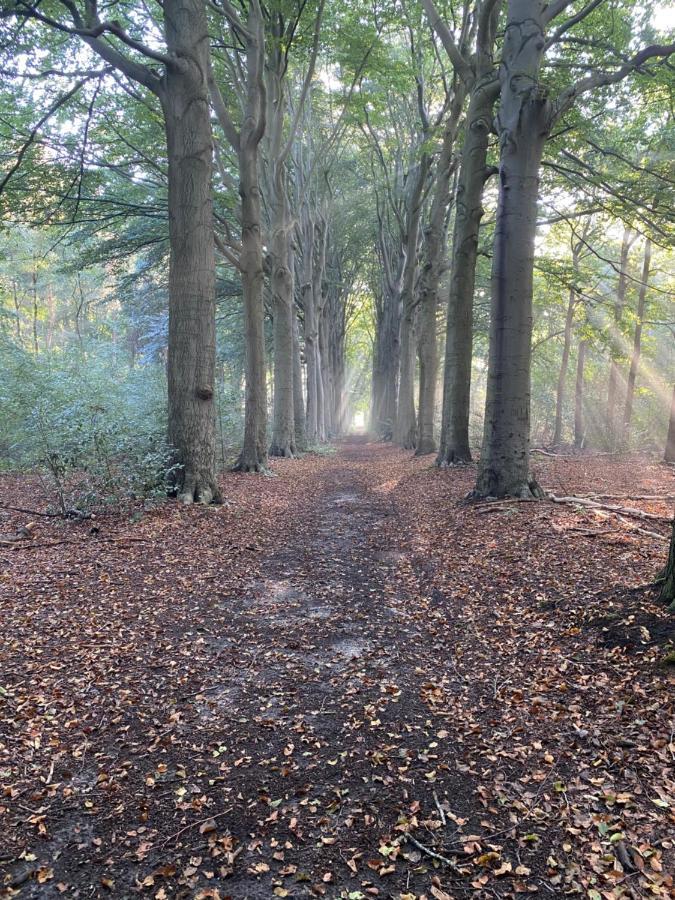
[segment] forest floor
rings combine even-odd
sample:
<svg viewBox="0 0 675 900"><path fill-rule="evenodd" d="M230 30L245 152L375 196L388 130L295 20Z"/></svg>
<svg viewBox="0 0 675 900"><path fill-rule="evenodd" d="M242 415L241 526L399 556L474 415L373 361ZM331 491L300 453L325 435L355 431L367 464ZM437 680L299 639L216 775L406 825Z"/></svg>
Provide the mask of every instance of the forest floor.
<svg viewBox="0 0 675 900"><path fill-rule="evenodd" d="M534 458L539 482L558 495L620 495L598 501L643 510L655 519L547 502L465 506L458 503L473 485L474 467L442 471L395 448L353 440L329 455L273 463L276 478L227 474L222 481L227 504L218 508L161 506L139 517L112 511L82 523L40 518L32 540L0 548L0 895L9 897L290 898L508 898L521 896L610 898L672 896L675 810L672 667L664 665L674 622L645 586L664 562L675 471L647 457ZM41 497L30 479L3 476L2 503L35 508ZM31 517L2 508L0 532L11 532Z"/></svg>

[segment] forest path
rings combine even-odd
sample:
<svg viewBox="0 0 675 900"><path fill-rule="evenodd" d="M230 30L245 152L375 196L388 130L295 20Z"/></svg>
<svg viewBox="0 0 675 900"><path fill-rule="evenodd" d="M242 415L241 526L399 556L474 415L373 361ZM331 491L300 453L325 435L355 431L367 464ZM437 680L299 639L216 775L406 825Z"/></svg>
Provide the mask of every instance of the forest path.
<svg viewBox="0 0 675 900"><path fill-rule="evenodd" d="M628 522L592 540L577 530L597 527L594 512L544 504L516 504L500 512L457 506L475 477L473 468L445 472L390 446L350 440L331 455L273 462L277 477L225 475L223 508L182 508L171 503L130 521L110 512L91 523L43 522L33 549L6 552L0 587L1 614L12 625L1 634L0 860L8 893L22 896L251 898L293 897L482 898L604 890L606 898L618 879L654 896L667 896L673 752L667 674L658 664L673 619L624 584L648 581L657 567L664 544L631 532ZM613 464L585 459L577 464L546 460L542 482L560 494L588 489L673 494L674 474L653 462Z"/></svg>

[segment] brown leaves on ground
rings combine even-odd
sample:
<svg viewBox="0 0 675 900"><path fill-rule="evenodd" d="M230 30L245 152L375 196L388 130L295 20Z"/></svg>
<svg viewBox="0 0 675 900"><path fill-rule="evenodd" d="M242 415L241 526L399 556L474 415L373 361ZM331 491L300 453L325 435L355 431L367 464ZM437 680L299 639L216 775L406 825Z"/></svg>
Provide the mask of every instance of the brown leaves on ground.
<svg viewBox="0 0 675 900"><path fill-rule="evenodd" d="M213 509L164 506L133 521L111 512L92 522L39 521L30 540L1 547L0 798L0 892L9 897L351 898L586 897L596 900L670 896L673 888L673 743L670 671L661 663L672 635L672 620L645 588L665 557L667 527L651 519L647 535L636 520L603 510L547 503L507 504L501 509L457 505L473 484L473 468L439 471L391 447L349 442L335 456L275 462L276 478L228 475L222 481L228 505ZM647 460L582 457L536 462L539 481L558 495L666 496L675 493L673 470ZM3 478L3 495L11 505L38 508L29 480ZM670 506L659 500L609 501L666 516ZM0 531L13 535L25 524L20 513L2 513Z"/></svg>

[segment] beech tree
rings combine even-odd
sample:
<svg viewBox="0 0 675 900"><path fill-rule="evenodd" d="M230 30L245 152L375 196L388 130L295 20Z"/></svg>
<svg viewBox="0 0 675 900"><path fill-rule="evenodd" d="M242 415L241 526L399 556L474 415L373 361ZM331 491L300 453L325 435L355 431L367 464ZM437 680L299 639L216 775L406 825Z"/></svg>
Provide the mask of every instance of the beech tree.
<svg viewBox="0 0 675 900"><path fill-rule="evenodd" d="M205 4L200 0L165 0L163 29L166 51L158 51L129 32L111 13L117 10L123 16L122 3L106 4L105 11L109 18L101 19L96 0L64 2L50 15L41 4L16 1L5 4L1 16L14 19L20 29L29 24L37 30L80 39L105 62L158 98L163 113L168 155L168 209L170 242L168 376L168 440L176 450L179 467L174 470L175 490L181 500L207 502L220 500L215 467L215 420L214 397L215 355L215 265L211 184L213 151L207 83L209 44ZM154 31L152 23L146 23L149 32Z"/></svg>
<svg viewBox="0 0 675 900"><path fill-rule="evenodd" d="M238 470L259 472L265 470L267 459L267 418L264 325L264 260L261 204L259 146L265 131L267 104L264 76L265 46L265 22L262 8L258 0L250 0L246 24L242 21L237 11L227 3L220 10L233 44L238 66L229 58L228 70L237 74L232 80L239 98L242 123L237 127L219 84L212 64L209 68L209 84L213 105L224 135L237 155L238 167L238 187L241 203L240 219L241 233L240 241L233 247L231 241L221 239L216 242L224 255L241 273L245 324L246 382L244 444L235 466Z"/></svg>
<svg viewBox="0 0 675 900"><path fill-rule="evenodd" d="M430 22L441 40L469 102L464 124L464 136L456 196L450 286L448 301L443 389L443 407L438 465L446 465L471 461L469 441L469 414L473 336L473 304L480 221L483 215L482 199L485 182L494 171L487 167L488 140L492 129L493 108L499 93L499 84L493 60L493 52L502 0L486 0L464 10L464 23L475 22L475 47L470 46L472 37L465 24L457 40L432 0L422 0Z"/></svg>
<svg viewBox="0 0 675 900"><path fill-rule="evenodd" d="M556 121L584 94L626 78L650 59L669 56L674 46L653 45L643 49L612 72L598 72L587 75L562 90L554 99L541 81L541 70L547 49L600 4L593 1L580 12L560 23L549 38L546 29L570 4L564 0L547 5L541 0L508 0L500 72L500 104L495 122L500 143L499 198L493 255L489 366L483 444L476 486L477 496L540 497L541 491L529 472L531 332L532 328L532 281L539 171L546 142Z"/></svg>

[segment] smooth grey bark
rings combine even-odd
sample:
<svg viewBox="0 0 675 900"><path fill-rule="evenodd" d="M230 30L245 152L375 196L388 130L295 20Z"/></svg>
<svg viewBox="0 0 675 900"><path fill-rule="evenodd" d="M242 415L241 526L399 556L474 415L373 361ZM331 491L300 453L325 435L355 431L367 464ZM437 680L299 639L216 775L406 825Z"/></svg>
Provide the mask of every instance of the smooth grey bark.
<svg viewBox="0 0 675 900"><path fill-rule="evenodd" d="M268 122L271 135L268 149L270 172L269 184L271 277L270 282L272 298L274 377L273 422L270 455L291 458L295 455L294 396L293 389L293 352L294 274L292 266L290 204L288 194L286 155L283 150L283 133L286 104L285 68L286 62L281 46L277 45L270 50L272 62L268 63Z"/></svg>
<svg viewBox="0 0 675 900"><path fill-rule="evenodd" d="M579 342L577 360L575 386L574 436L574 444L576 449L582 449L585 442L584 411L584 377L585 361L587 349L587 342L582 339Z"/></svg>
<svg viewBox="0 0 675 900"><path fill-rule="evenodd" d="M628 442L630 435L630 430L632 417L635 386L641 358L641 341L651 263L651 256L652 248L651 241L648 236L645 240L641 281L639 291L632 353L626 387L626 394L623 418L623 441Z"/></svg>
<svg viewBox="0 0 675 900"><path fill-rule="evenodd" d="M675 386L674 384L670 410L669 425L666 442L664 457L665 462L670 463L675 463Z"/></svg>
<svg viewBox="0 0 675 900"><path fill-rule="evenodd" d="M406 245L401 298L402 310L400 335L399 379L397 412L394 433L394 441L405 449L415 449L417 430L414 395L416 348L415 340L416 314L415 279L417 267L420 224L422 211L424 187L429 173L431 159L425 152L411 176L406 215Z"/></svg>
<svg viewBox="0 0 675 900"><path fill-rule="evenodd" d="M215 359L215 260L212 197L212 169L213 147L207 82L209 45L205 7L202 0L166 0L164 7L164 27L168 54L178 62L166 66L160 98L164 115L168 157L168 201L170 248L168 353L168 437L170 445L175 448L180 466L175 478L175 490L180 500L208 502L221 500L216 475Z"/></svg>
<svg viewBox="0 0 675 900"><path fill-rule="evenodd" d="M470 93L456 199L452 247L452 264L448 302L445 349L443 405L438 465L449 465L471 461L469 428L472 350L473 346L473 305L480 222L483 215L482 197L487 174L486 165L489 135L491 130L492 114L499 87L490 70L474 86Z"/></svg>
<svg viewBox="0 0 675 900"><path fill-rule="evenodd" d="M499 193L492 266L492 295L486 404L483 441L475 492L479 496L532 498L541 495L541 490L531 477L529 469L530 430L530 373L532 318L533 263L540 162L552 122L551 106L539 83L539 74L546 43L544 30L543 3L538 0L509 0L500 74L501 90L497 126L500 144Z"/></svg>
<svg viewBox="0 0 675 900"><path fill-rule="evenodd" d="M264 20L259 2L252 0L249 7L246 30L239 28L239 19L231 12L230 26L246 45L246 71L243 76L243 115L240 129L235 129L211 68L209 72L209 87L216 115L227 138L237 154L239 183L238 187L241 204L241 245L238 259L232 259L227 248L222 248L241 273L244 316L245 364L245 409L243 446L234 467L236 471L261 472L267 468L267 404L264 326L264 263L259 162L259 148L266 126L266 95L263 73L265 45Z"/></svg>
<svg viewBox="0 0 675 900"><path fill-rule="evenodd" d="M482 201L485 181L492 172L486 168L489 135L492 129L493 109L500 87L493 60L493 50L502 1L498 0L481 0L475 8L476 34L476 48L473 54L467 54L464 39L457 42L438 12L433 0L422 0L432 26L439 36L469 99L456 197L452 247L451 273L446 326L442 418L437 465L446 466L470 461L469 427L472 353L473 347L473 302L480 222L483 214ZM468 25L473 19L465 5L464 20Z"/></svg>
<svg viewBox="0 0 675 900"><path fill-rule="evenodd" d="M605 424L607 445L609 449L615 449L619 432L617 411L620 376L620 359L623 355L623 344L620 329L626 301L628 257L635 235L629 226L624 226L619 263L619 274L616 297L613 308L614 332L610 334L611 352L611 359L607 391L607 400Z"/></svg>
<svg viewBox="0 0 675 900"><path fill-rule="evenodd" d="M428 221L424 229L423 264L418 292L419 342L418 348L419 367L418 435L416 445L416 456L437 452L434 436L434 424L438 366L437 318L439 285L446 244L448 207L450 203L450 187L453 168L453 151L465 94L457 78L451 106L444 130L442 146L436 168L434 192Z"/></svg>
<svg viewBox="0 0 675 900"><path fill-rule="evenodd" d="M273 312L274 382L273 428L270 455L291 458L296 454L295 437L293 374L293 340L294 294L293 271L291 267L289 240L288 236L291 228L290 213L284 175L278 172L274 176L278 184L276 197L273 202L271 250L272 260L272 271L271 280Z"/></svg>

